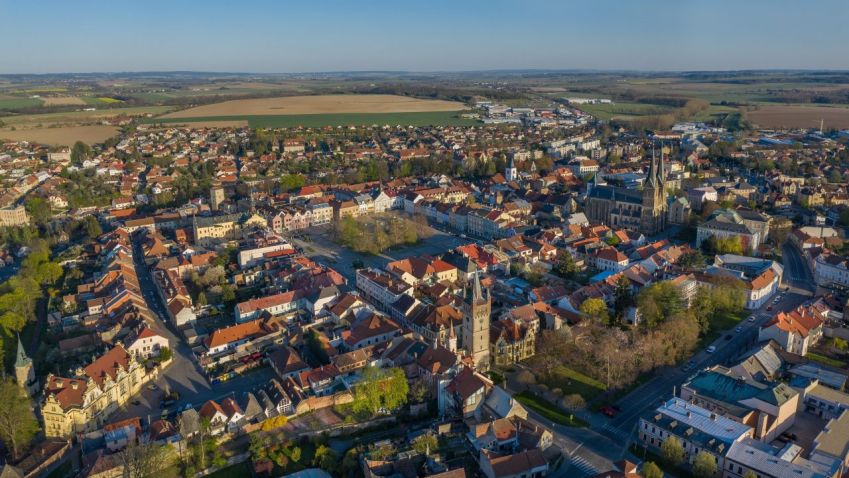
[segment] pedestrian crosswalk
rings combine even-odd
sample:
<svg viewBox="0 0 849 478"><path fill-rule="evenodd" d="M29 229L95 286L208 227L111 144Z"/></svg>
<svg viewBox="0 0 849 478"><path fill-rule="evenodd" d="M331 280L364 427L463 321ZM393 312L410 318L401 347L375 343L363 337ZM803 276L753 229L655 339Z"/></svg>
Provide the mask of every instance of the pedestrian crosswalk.
<svg viewBox="0 0 849 478"><path fill-rule="evenodd" d="M611 436L624 440L628 440L630 437L630 432L621 429L617 427L612 424L608 423L602 427L602 430L606 435Z"/></svg>
<svg viewBox="0 0 849 478"><path fill-rule="evenodd" d="M600 473L594 466L581 456L571 456L570 461L571 465L579 470L585 474L585 476L591 476Z"/></svg>

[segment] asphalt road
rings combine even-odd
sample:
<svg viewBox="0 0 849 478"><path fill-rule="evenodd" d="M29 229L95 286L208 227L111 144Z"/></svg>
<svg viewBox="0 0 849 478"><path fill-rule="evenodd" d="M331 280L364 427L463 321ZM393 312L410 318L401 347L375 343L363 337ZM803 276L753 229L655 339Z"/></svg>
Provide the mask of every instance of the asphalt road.
<svg viewBox="0 0 849 478"><path fill-rule="evenodd" d="M190 348L176 333L171 327L164 305L156 291L149 269L143 261L139 245L135 243L133 256L141 290L148 306L156 317L158 328L166 337L171 345L173 361L161 376L153 382L155 389L151 389L146 385L140 394L135 397L133 401L139 401L137 405L129 403L111 418L115 421L132 417L138 417L154 419L160 416L163 410L159 407L165 388L179 393L180 399L169 410L182 409L189 405L197 409L208 400L218 400L234 394L253 389L257 386L266 383L273 375L273 371L267 367L253 371L245 375L212 386L195 360Z"/></svg>
<svg viewBox="0 0 849 478"><path fill-rule="evenodd" d="M797 247L788 241L783 244L782 249L782 260L784 268L784 283L790 285L794 288L813 293L816 289L816 285L812 274L806 262L802 257L801 253Z"/></svg>

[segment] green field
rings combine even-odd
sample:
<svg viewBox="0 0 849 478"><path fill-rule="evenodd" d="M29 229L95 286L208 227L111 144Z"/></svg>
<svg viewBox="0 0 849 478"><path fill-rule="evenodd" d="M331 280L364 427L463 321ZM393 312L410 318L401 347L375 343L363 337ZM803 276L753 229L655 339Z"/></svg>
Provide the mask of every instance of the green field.
<svg viewBox="0 0 849 478"><path fill-rule="evenodd" d="M227 121L248 121L249 126L253 128L274 128L307 127L316 128L328 126L374 125L381 125L442 126L472 126L482 124L477 120L459 118L457 112L443 112L385 113L348 113L326 114L285 115L210 116L206 117L178 118L151 118L146 120L147 123L160 123L183 124L194 122Z"/></svg>
<svg viewBox="0 0 849 478"><path fill-rule="evenodd" d="M514 395L514 398L523 405L535 411L547 419L565 426L582 427L588 426L584 421L571 414L567 414L561 411L554 405L544 399L526 391Z"/></svg>
<svg viewBox="0 0 849 478"><path fill-rule="evenodd" d="M37 107L42 105L42 100L35 98L0 98L0 109L16 109L33 107Z"/></svg>
<svg viewBox="0 0 849 478"><path fill-rule="evenodd" d="M621 102L623 103L603 104L594 104L576 105L577 108L605 121L615 118L622 119L640 116L653 115L660 115L673 112L677 109L669 106L642 103L637 103Z"/></svg>
<svg viewBox="0 0 849 478"><path fill-rule="evenodd" d="M605 385L599 381L567 367L561 365L555 368L551 374L550 378L546 379L544 383L551 389L558 388L562 390L564 395L579 394L588 402L600 393L606 389Z"/></svg>
<svg viewBox="0 0 849 478"><path fill-rule="evenodd" d="M88 105L97 106L119 103L123 101L108 97L93 97L85 96L80 98Z"/></svg>

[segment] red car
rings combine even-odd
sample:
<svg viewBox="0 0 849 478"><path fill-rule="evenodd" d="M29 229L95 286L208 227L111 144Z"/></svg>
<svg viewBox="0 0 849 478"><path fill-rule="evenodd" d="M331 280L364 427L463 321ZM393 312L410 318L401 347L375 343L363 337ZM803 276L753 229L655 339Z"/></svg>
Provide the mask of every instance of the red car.
<svg viewBox="0 0 849 478"><path fill-rule="evenodd" d="M604 406L600 408L600 412L604 415L608 417L614 417L618 414L619 410L619 408L615 406L607 405Z"/></svg>

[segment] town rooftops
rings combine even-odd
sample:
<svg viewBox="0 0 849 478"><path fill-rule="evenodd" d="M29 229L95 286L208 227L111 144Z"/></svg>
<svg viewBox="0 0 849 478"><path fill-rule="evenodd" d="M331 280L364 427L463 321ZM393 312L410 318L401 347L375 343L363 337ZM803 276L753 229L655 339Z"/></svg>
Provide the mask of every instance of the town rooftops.
<svg viewBox="0 0 849 478"><path fill-rule="evenodd" d="M242 340L246 340L265 335L268 333L264 319L257 319L248 322L218 329L212 332L208 340L207 345L210 349Z"/></svg>
<svg viewBox="0 0 849 478"><path fill-rule="evenodd" d="M259 310L263 310L297 301L303 297L303 292L300 290L295 290L276 294L269 296L253 299L243 302L237 304L237 309L240 314L245 314Z"/></svg>

